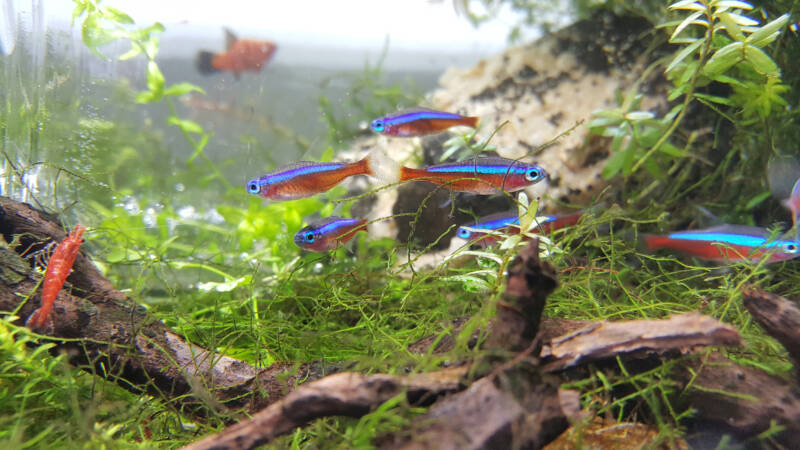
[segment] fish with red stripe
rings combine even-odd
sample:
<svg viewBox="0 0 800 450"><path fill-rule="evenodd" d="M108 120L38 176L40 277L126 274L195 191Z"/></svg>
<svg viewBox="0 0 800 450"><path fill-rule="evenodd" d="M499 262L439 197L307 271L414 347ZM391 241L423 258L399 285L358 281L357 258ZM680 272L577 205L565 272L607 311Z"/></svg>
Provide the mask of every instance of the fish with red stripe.
<svg viewBox="0 0 800 450"><path fill-rule="evenodd" d="M454 126L465 126L474 128L477 126L478 118L424 108L414 108L396 112L388 116L376 119L371 122L370 127L373 131L389 136L402 137L412 137L440 133Z"/></svg>
<svg viewBox="0 0 800 450"><path fill-rule="evenodd" d="M478 219L474 225L462 226L457 230L457 236L475 243L488 246L497 243L501 237L489 233L495 231L511 234L516 234L520 233L518 210L513 210L489 215ZM547 233L570 226L575 225L583 215L585 211L580 211L564 215L543 215L535 217L535 224L531 231L535 233Z"/></svg>
<svg viewBox="0 0 800 450"><path fill-rule="evenodd" d="M400 167L400 181L421 180L445 186L452 190L484 195L494 194L499 191L512 192L518 191L537 183L548 177L546 171L538 165L500 157L479 157L458 162L441 164L419 169Z"/></svg>
<svg viewBox="0 0 800 450"><path fill-rule="evenodd" d="M738 225L722 225L715 227L699 230L674 232L666 235L647 235L643 238L649 250L667 249L676 250L703 259L721 262L757 261L763 258L768 258L766 262L771 263L793 259L799 256L800 244L797 240L788 236L773 238L771 233L763 228Z"/></svg>
<svg viewBox="0 0 800 450"><path fill-rule="evenodd" d="M324 192L334 187L349 177L357 175L375 175L370 166L370 161L368 157L354 163L339 162L331 162L325 163L306 161L301 161L283 166L258 178L250 180L247 185L247 189L250 194L257 195L274 200L293 200L307 197Z"/></svg>
<svg viewBox="0 0 800 450"><path fill-rule="evenodd" d="M294 239L295 244L304 249L317 252L331 251L342 245L352 239L358 232L367 230L367 219L354 219L332 216L327 218L317 221L303 228L295 234Z"/></svg>

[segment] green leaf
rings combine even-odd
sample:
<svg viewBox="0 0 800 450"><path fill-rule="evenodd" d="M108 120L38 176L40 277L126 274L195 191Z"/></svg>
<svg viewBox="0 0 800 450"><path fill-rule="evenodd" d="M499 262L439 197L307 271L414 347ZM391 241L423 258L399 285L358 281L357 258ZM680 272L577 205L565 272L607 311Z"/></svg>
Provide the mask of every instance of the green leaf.
<svg viewBox="0 0 800 450"><path fill-rule="evenodd" d="M638 121L652 119L656 116L654 114L648 111L632 111L625 114L625 119L632 121Z"/></svg>
<svg viewBox="0 0 800 450"><path fill-rule="evenodd" d="M134 102L142 104L151 103L158 100L153 93L154 92L148 91L145 91L138 93Z"/></svg>
<svg viewBox="0 0 800 450"><path fill-rule="evenodd" d="M711 102L726 105L731 105L731 102L729 98L725 97L716 96L699 93L694 93L694 97L702 99Z"/></svg>
<svg viewBox="0 0 800 450"><path fill-rule="evenodd" d="M687 84L680 84L677 88L671 89L668 96L668 100L669 102L673 101L679 97L684 94L689 90L691 86Z"/></svg>
<svg viewBox="0 0 800 450"><path fill-rule="evenodd" d="M592 111L592 115L597 117L604 118L616 119L623 120L623 114L621 109L617 108L618 109L604 110L598 110Z"/></svg>
<svg viewBox="0 0 800 450"><path fill-rule="evenodd" d="M687 57L697 51L704 41L699 39L682 49L675 57L665 70L665 72L669 72L673 69L679 64Z"/></svg>
<svg viewBox="0 0 800 450"><path fill-rule="evenodd" d="M751 210L757 206L770 197L771 193L770 191L766 191L757 195L750 200L745 206L745 210Z"/></svg>
<svg viewBox="0 0 800 450"><path fill-rule="evenodd" d="M718 8L724 8L722 7L731 8L741 9L748 10L752 10L753 6L747 2L735 0L723 0L714 4Z"/></svg>
<svg viewBox="0 0 800 450"><path fill-rule="evenodd" d="M160 100L163 94L164 83L165 81L164 77L155 61L152 60L148 62L147 71L147 87L153 94L156 100Z"/></svg>
<svg viewBox="0 0 800 450"><path fill-rule="evenodd" d="M673 145L668 143L664 143L659 147L658 151L659 151L668 155L676 157L684 157L688 155L688 152Z"/></svg>
<svg viewBox="0 0 800 450"><path fill-rule="evenodd" d="M759 47L763 47L769 44L777 38L779 31L787 25L790 15L787 13L783 15L759 28L759 29L748 36L745 40L746 43Z"/></svg>
<svg viewBox="0 0 800 450"><path fill-rule="evenodd" d="M684 108L684 104L679 104L675 106L664 116L663 120L671 122L683 109Z"/></svg>
<svg viewBox="0 0 800 450"><path fill-rule="evenodd" d="M722 73L726 71L731 67L741 61L743 57L743 50L744 46L743 42L738 41L727 45L714 53L704 68L704 72L710 76L714 76Z"/></svg>
<svg viewBox="0 0 800 450"><path fill-rule="evenodd" d="M736 40L740 41L745 39L744 35L741 28L731 13L724 12L718 15L719 20L724 24L728 34Z"/></svg>
<svg viewBox="0 0 800 450"><path fill-rule="evenodd" d="M606 165L603 169L602 175L605 179L609 179L616 175L622 169L625 162L627 156L625 150L616 152L607 160Z"/></svg>
<svg viewBox="0 0 800 450"><path fill-rule="evenodd" d="M751 46L747 46L744 48L745 52L745 59L752 64L753 68L758 72L764 75L774 77L780 76L780 72L776 63L765 53L757 47Z"/></svg>
<svg viewBox="0 0 800 450"><path fill-rule="evenodd" d="M82 39L85 44L90 50L101 58L106 59L106 57L99 52L98 48L108 44L116 39L112 31L103 28L101 20L97 14L92 14L90 13L83 22L82 27Z"/></svg>
<svg viewBox="0 0 800 450"><path fill-rule="evenodd" d="M725 11L724 15L728 17L729 20L731 20L738 25L747 27L758 26L759 22L746 16L734 13L726 12Z"/></svg>
<svg viewBox="0 0 800 450"><path fill-rule="evenodd" d="M179 97L186 94L190 92L199 92L205 95L205 91L201 88L191 83L185 82L181 83L173 84L164 90L164 95L169 95Z"/></svg>
<svg viewBox="0 0 800 450"><path fill-rule="evenodd" d="M698 1L692 0L682 0L671 5L670 4L668 8L672 10L684 10L705 11L706 7Z"/></svg>
<svg viewBox="0 0 800 450"><path fill-rule="evenodd" d="M120 60L127 60L137 56L142 53L142 48L135 42L131 42L131 49L127 52L117 58Z"/></svg>
<svg viewBox="0 0 800 450"><path fill-rule="evenodd" d="M147 56L149 60L154 60L157 54L160 40L157 36L149 36L144 43L144 51Z"/></svg>
<svg viewBox="0 0 800 450"><path fill-rule="evenodd" d="M670 42L675 39L677 35L701 16L704 14L701 10L697 12L693 13L684 19L679 26L675 29L670 37Z"/></svg>
<svg viewBox="0 0 800 450"><path fill-rule="evenodd" d="M134 24L134 22L128 15L121 11L115 8L108 6L101 9L102 15L106 18L114 21L121 24Z"/></svg>
<svg viewBox="0 0 800 450"><path fill-rule="evenodd" d="M179 127L183 130L189 133L204 134L204 129L200 125L193 121L185 119L181 119L175 116L168 117L166 122L171 125L174 125Z"/></svg>

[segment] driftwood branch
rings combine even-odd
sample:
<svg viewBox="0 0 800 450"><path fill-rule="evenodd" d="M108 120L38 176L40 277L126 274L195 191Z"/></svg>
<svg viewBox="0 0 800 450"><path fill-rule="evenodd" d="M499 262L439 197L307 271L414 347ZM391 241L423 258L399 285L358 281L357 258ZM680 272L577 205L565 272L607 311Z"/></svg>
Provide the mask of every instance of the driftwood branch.
<svg viewBox="0 0 800 450"><path fill-rule="evenodd" d="M780 342L786 349L793 360L795 367L800 366L800 307L797 303L775 294L752 287L744 290L743 295L743 303L753 317L764 329L770 335Z"/></svg>
<svg viewBox="0 0 800 450"><path fill-rule="evenodd" d="M682 398L695 411L694 420L703 423L711 423L735 435L745 437L753 436L763 432L770 428L772 422L786 429L774 438L787 448L800 448L800 393L796 384L783 378L768 374L764 371L739 365L716 353L711 353L705 358L696 360L686 367L681 375L684 383Z"/></svg>
<svg viewBox="0 0 800 450"><path fill-rule="evenodd" d="M78 256L72 271L67 280L72 290L62 289L54 304L52 337L72 339L68 341L59 341L55 351L66 351L74 364L116 381L128 389L139 390L177 402L189 412L199 413L205 408L257 411L291 391L299 380L318 378L336 370L316 363L293 364L279 363L265 369L257 370L246 362L223 356L191 344L151 316L101 275L84 250ZM39 291L34 291L39 277L31 268L32 260L17 253L28 255L53 241L60 242L67 235L55 219L24 204L0 196L0 231L7 242L18 241L13 251L9 248L0 248L0 311L17 311L19 326L40 305Z"/></svg>
<svg viewBox="0 0 800 450"><path fill-rule="evenodd" d="M698 313L687 313L664 320L640 320L613 322L598 322L567 335L554 339L543 348L541 355L545 371L556 371L603 359L642 352L661 352L697 346L737 346L742 344L738 333L733 327L723 324L716 320Z"/></svg>
<svg viewBox="0 0 800 450"><path fill-rule="evenodd" d="M217 449L249 449L265 443L278 436L284 434L317 418L335 415L359 417L399 394L405 392L410 403L431 401L440 395L458 390L467 368L456 368L443 371L398 378L390 375L365 375L354 373L339 373L301 386L281 400L271 405L248 420L234 425L217 435L213 435L187 446L186 450Z"/></svg>

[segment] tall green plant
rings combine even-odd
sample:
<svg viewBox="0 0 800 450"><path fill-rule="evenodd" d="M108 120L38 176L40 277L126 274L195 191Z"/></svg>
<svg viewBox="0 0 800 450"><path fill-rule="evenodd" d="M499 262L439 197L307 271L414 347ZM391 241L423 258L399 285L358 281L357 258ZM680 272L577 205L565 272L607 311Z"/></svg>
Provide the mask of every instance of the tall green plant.
<svg viewBox="0 0 800 450"><path fill-rule="evenodd" d="M660 25L671 30L669 42L681 46L666 64L665 73L675 86L669 92L668 101L682 100L660 119L648 111L639 111L641 96L637 91L638 83L620 100L618 108L596 112L597 119L589 124L593 132L612 138L611 155L602 175L609 178L619 173L629 176L644 166L656 177L663 175L663 162L691 154L691 138L681 148L671 139L686 116L692 103L697 102L708 106L741 127L764 121L772 113L787 105L780 95L788 89L781 83L780 70L764 48L774 42L788 22L789 15L785 14L759 27L758 21L744 15L754 7L747 2L735 0L683 0L670 5L669 9L682 15L679 19ZM717 96L699 91L713 82L728 84L732 89L733 95Z"/></svg>

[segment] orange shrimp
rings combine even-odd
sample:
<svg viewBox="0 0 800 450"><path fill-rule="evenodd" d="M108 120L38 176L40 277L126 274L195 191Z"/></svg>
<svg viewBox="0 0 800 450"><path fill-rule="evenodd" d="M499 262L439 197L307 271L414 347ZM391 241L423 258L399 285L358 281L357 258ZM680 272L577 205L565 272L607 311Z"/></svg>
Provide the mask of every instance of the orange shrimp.
<svg viewBox="0 0 800 450"><path fill-rule="evenodd" d="M33 329L42 328L48 320L55 300L59 292L63 286L71 270L77 256L80 246L83 241L81 237L86 228L79 224L75 228L55 249L47 265L41 296L41 306L28 319L26 324Z"/></svg>

